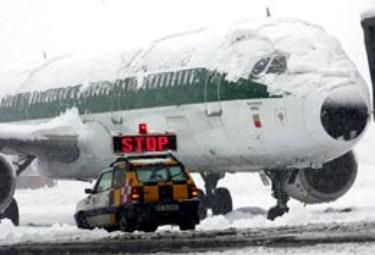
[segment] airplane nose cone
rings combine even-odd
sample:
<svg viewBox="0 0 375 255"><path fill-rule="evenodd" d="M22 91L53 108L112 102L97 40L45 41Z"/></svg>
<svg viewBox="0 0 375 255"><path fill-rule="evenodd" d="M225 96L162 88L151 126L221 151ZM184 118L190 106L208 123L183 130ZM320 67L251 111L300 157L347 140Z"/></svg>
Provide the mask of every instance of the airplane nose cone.
<svg viewBox="0 0 375 255"><path fill-rule="evenodd" d="M322 106L320 116L322 125L328 134L335 139L345 141L349 141L358 137L364 130L367 124L369 116L369 110L367 105L363 98L356 93L346 94L336 92L328 97L324 102Z"/></svg>

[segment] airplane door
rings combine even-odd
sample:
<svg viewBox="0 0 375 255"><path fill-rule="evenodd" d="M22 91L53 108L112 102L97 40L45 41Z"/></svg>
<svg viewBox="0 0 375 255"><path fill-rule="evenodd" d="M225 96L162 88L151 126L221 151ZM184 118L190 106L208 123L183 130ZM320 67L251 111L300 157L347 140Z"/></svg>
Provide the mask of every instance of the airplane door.
<svg viewBox="0 0 375 255"><path fill-rule="evenodd" d="M206 115L209 117L218 117L222 115L222 111L220 99L221 87L223 76L221 73L216 71L212 72L207 71L207 73L204 90L204 95L206 107Z"/></svg>

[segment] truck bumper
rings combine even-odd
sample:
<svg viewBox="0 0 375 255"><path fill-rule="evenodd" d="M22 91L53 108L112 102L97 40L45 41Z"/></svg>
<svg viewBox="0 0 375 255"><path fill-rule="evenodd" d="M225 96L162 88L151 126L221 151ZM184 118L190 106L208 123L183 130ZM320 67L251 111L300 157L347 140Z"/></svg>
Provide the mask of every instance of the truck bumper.
<svg viewBox="0 0 375 255"><path fill-rule="evenodd" d="M198 213L199 201L198 199L191 199L177 202L152 203L154 202L140 203L136 203L124 205L123 209L126 213L129 219L133 221L137 224L135 225L140 225L146 222L152 222L158 225L178 224L183 220L187 220L193 222L198 225L199 219Z"/></svg>

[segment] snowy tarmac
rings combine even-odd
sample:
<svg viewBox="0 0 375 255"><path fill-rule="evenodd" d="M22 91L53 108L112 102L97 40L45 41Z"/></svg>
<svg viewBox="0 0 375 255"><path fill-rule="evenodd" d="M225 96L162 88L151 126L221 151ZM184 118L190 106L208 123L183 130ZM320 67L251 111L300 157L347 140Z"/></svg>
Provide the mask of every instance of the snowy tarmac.
<svg viewBox="0 0 375 255"><path fill-rule="evenodd" d="M310 224L290 227L235 229L189 232L164 231L155 233L138 233L134 234L124 233L119 233L89 241L85 241L78 238L69 241L25 242L14 245L6 245L0 246L0 254L115 254L122 253L126 254L173 253L200 253L225 252L229 254L244 254L253 250L263 251L276 251L280 253L277 249L304 250L309 250L316 247L325 248L331 247L331 252L336 251L338 246L342 250L353 251L353 244L357 247L375 247L375 222L362 222L358 223Z"/></svg>

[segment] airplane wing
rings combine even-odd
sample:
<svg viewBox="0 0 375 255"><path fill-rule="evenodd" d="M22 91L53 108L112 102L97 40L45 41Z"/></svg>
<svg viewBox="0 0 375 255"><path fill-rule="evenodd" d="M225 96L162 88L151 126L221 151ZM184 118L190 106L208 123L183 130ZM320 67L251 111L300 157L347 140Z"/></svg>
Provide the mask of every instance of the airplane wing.
<svg viewBox="0 0 375 255"><path fill-rule="evenodd" d="M83 129L83 124L79 117L77 110L72 110L57 118L42 122L36 123L27 123L23 124L15 123L8 123L0 124L0 152L6 154L23 154L32 157L36 157L63 162L70 162L76 160L79 156L78 138Z"/></svg>
<svg viewBox="0 0 375 255"><path fill-rule="evenodd" d="M79 157L79 149L77 145L77 136L71 135L47 135L37 139L25 140L14 138L0 138L0 147L0 151L6 154L25 154L30 156L39 157L62 162L71 162L75 160ZM1 137L1 130L0 132L0 137Z"/></svg>

